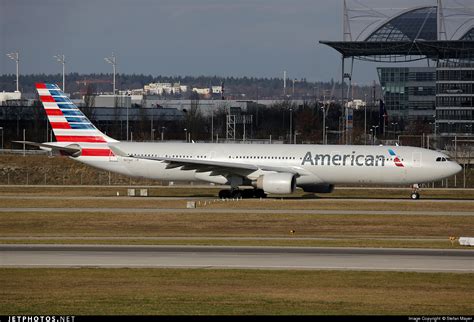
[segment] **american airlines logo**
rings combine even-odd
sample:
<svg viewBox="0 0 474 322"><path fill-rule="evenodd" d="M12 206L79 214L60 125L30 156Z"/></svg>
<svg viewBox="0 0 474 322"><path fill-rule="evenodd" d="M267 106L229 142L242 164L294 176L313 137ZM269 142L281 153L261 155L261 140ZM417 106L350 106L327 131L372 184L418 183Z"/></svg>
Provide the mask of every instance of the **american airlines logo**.
<svg viewBox="0 0 474 322"><path fill-rule="evenodd" d="M325 166L323 165L344 166L362 166L373 167L384 166L386 159L384 155L370 155L358 154L354 151L350 154L312 154L311 152L307 152L304 157L301 164L303 165L308 164L317 166L318 165Z"/></svg>
<svg viewBox="0 0 474 322"><path fill-rule="evenodd" d="M393 160L396 166L399 167L404 167L403 163L401 161L394 151L390 149L388 150L390 154L393 158Z"/></svg>

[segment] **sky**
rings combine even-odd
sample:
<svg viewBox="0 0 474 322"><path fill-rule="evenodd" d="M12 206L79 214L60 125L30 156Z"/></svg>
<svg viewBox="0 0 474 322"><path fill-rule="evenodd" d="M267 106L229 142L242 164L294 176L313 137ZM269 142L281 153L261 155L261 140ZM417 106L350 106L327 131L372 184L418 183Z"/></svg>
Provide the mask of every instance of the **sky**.
<svg viewBox="0 0 474 322"><path fill-rule="evenodd" d="M61 66L52 56L63 53L66 58L66 72L91 73L112 73L112 66L105 62L104 58L115 54L117 61L117 72L172 76L176 75L254 77L283 77L283 70L287 71L288 78L305 78L311 81L339 80L341 74L340 55L333 49L319 43L320 40L342 40L342 0L79 0L0 0L0 74L15 73L15 64L5 54L16 51L20 52L20 73L41 73L52 74L61 72ZM376 79L376 67L384 64L355 63L353 81L364 84ZM395 6L391 0L347 0L350 6L358 7L363 1L365 8L375 5L387 8ZM397 8L419 4L435 4L436 0L396 0ZM354 22L353 33L358 33Z"/></svg>

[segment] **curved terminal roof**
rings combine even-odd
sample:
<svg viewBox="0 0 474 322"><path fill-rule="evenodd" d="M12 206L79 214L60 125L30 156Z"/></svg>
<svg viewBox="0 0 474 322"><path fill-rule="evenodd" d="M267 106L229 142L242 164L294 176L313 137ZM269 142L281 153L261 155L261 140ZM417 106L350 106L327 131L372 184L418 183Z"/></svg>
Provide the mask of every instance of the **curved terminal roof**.
<svg viewBox="0 0 474 322"><path fill-rule="evenodd" d="M434 59L467 59L474 60L474 25L458 40L437 40L437 6L425 6L423 7L411 8L386 21L382 24L363 41L319 41L329 46L340 52L345 58L352 57L362 60L381 62L405 62L418 60L427 58Z"/></svg>
<svg viewBox="0 0 474 322"><path fill-rule="evenodd" d="M474 26L464 34L460 39L461 40L468 40L473 41L474 39Z"/></svg>
<svg viewBox="0 0 474 322"><path fill-rule="evenodd" d="M400 14L386 22L380 27L367 37L365 41L374 42L382 42L425 40L437 40L437 6L430 6L428 7L424 7L411 9Z"/></svg>

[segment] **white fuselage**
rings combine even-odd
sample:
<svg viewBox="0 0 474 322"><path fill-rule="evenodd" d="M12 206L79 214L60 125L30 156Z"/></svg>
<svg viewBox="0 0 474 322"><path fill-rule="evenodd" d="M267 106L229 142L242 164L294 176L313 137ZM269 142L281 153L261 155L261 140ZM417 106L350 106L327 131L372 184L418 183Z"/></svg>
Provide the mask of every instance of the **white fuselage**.
<svg viewBox="0 0 474 322"><path fill-rule="evenodd" d="M94 157L81 156L74 159L98 168L131 176L162 180L206 181L221 184L229 184L229 178L221 174L215 175L212 171L202 172L177 168L167 169L167 163L155 160L141 159L140 157L170 158L219 162L229 162L259 166L273 166L294 169L298 172L297 185L308 184L384 184L389 185L412 184L437 181L455 174L461 169L457 163L449 160L445 154L431 150L412 147L390 146L334 145L242 144L161 143L118 142L108 144L118 148L130 156ZM272 171L259 170L253 171L242 171L242 176L253 181L260 176Z"/></svg>

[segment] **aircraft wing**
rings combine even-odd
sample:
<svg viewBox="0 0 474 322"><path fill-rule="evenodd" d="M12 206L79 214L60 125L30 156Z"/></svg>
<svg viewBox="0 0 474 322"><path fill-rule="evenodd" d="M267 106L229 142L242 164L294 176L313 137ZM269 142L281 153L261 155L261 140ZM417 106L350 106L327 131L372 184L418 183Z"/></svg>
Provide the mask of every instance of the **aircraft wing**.
<svg viewBox="0 0 474 322"><path fill-rule="evenodd" d="M311 175L303 169L298 167L270 166L266 165L245 163L225 161L219 161L196 159L174 158L161 157L143 156L130 156L112 145L110 145L111 150L118 155L128 157L164 162L167 163L167 169L180 168L183 170L195 170L198 172L207 172L212 171L214 175L219 175L234 174L246 176L247 175L258 170L279 172L286 173L290 173L301 176L304 175Z"/></svg>

